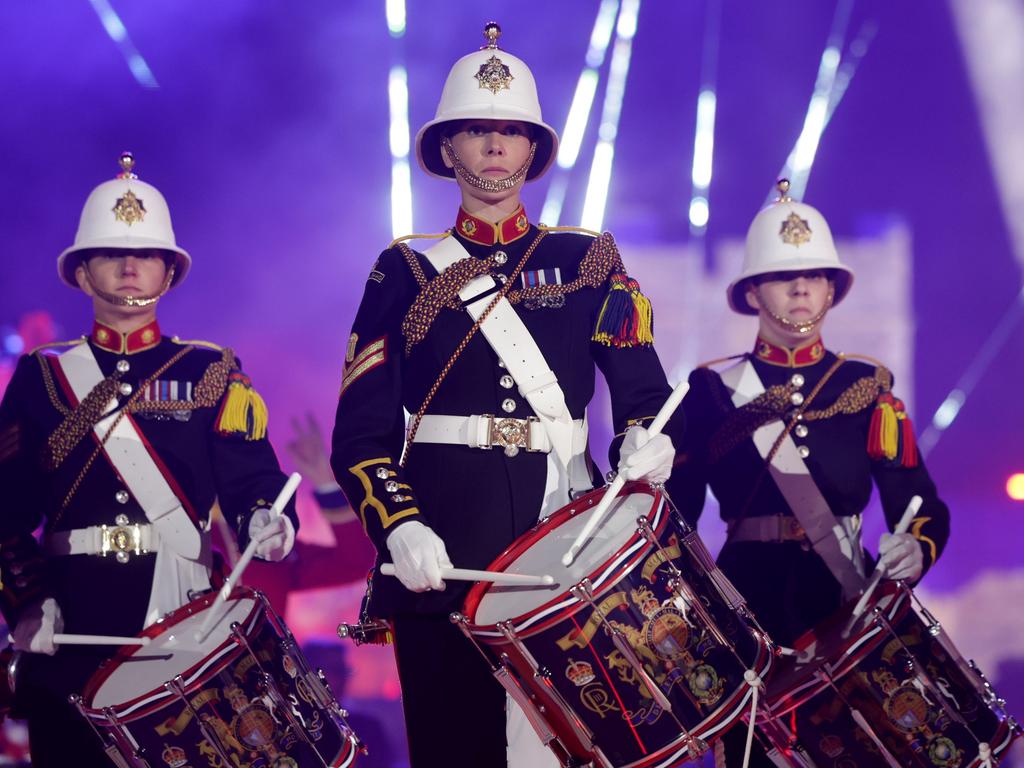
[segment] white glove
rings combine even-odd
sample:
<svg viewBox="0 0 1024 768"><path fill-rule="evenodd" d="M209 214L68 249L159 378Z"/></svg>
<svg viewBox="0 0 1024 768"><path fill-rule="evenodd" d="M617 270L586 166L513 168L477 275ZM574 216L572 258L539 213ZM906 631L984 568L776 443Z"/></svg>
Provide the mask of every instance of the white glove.
<svg viewBox="0 0 1024 768"><path fill-rule="evenodd" d="M396 576L405 587L414 592L446 589L441 574L441 568L449 568L453 567L446 550L443 540L429 527L415 520L403 524L392 532L385 540L396 570Z"/></svg>
<svg viewBox="0 0 1024 768"><path fill-rule="evenodd" d="M667 435L657 434L652 437L647 429L641 426L633 426L627 431L620 449L620 460L618 471L626 480L633 481L642 479L654 484L664 483L670 476L675 456L675 451L671 440Z"/></svg>
<svg viewBox="0 0 1024 768"><path fill-rule="evenodd" d="M295 541L295 529L289 517L282 514L271 520L270 509L263 508L256 511L251 518L248 527L248 533L251 541L257 541L255 553L261 559L274 562L282 560L290 553Z"/></svg>
<svg viewBox="0 0 1024 768"><path fill-rule="evenodd" d="M63 631L63 617L59 606L54 598L50 597L27 606L22 613L12 633L15 650L54 655L57 649L54 639L54 635Z"/></svg>
<svg viewBox="0 0 1024 768"><path fill-rule="evenodd" d="M892 580L904 579L915 582L922 575L924 566L924 556L920 544L914 537L907 533L894 534L886 533L881 536L879 543L879 566L885 569L885 577Z"/></svg>

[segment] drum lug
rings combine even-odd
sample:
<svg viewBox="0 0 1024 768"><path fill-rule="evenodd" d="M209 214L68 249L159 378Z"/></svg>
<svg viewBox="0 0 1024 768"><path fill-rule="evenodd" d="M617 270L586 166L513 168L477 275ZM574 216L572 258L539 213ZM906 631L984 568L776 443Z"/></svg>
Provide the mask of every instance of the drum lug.
<svg viewBox="0 0 1024 768"><path fill-rule="evenodd" d="M215 732L205 722L186 694L182 676L178 675L172 680L164 683L165 689L174 694L185 706L190 712L207 742L211 745L225 765L232 765L230 755Z"/></svg>
<svg viewBox="0 0 1024 768"><path fill-rule="evenodd" d="M603 611L594 598L593 586L589 579L584 579L570 589L574 597L590 606L600 621L615 646L660 707L673 718L692 756L698 757L708 750L708 744L702 739L691 734L675 713L670 700L650 675L623 634L610 623Z"/></svg>

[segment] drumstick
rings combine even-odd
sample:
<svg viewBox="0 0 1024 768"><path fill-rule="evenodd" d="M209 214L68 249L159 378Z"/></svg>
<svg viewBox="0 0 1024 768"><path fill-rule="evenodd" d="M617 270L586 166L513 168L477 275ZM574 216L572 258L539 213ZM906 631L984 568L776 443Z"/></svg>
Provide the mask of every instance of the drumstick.
<svg viewBox="0 0 1024 768"><path fill-rule="evenodd" d="M844 636L864 611L873 592L877 587L885 574L885 569L879 561L862 595L855 606L844 632ZM904 533L908 530L913 519L919 510L923 502L922 497L914 494L893 532L894 535Z"/></svg>
<svg viewBox="0 0 1024 768"><path fill-rule="evenodd" d="M625 479L620 472L608 487L606 491L590 516L587 522L566 553L562 556L562 565L567 566L571 565L575 557L581 549L583 544L603 520L608 509L625 483ZM651 438L659 434L684 397L689 388L688 381L683 380L672 392L648 428L648 432Z"/></svg>
<svg viewBox="0 0 1024 768"><path fill-rule="evenodd" d="M126 645L147 646L150 642L150 637L120 636L96 635L65 633L55 633L52 641L56 645L112 645L117 646ZM13 636L8 635L8 641L13 643Z"/></svg>
<svg viewBox="0 0 1024 768"><path fill-rule="evenodd" d="M554 578L547 574L538 576L459 568L440 568L442 579L470 581L488 581L500 585L517 585L548 586L554 584ZM396 576L396 569L393 563L381 563L380 571L383 575Z"/></svg>
<svg viewBox="0 0 1024 768"><path fill-rule="evenodd" d="M195 639L198 644L204 642L209 633L212 626L219 617L221 607L239 580L255 554L258 543L255 538L251 540L221 588L215 601L208 610L206 618L195 634ZM279 517L283 508L288 502L294 493L302 478L298 472L293 472L290 476L269 510L269 520L273 520Z"/></svg>

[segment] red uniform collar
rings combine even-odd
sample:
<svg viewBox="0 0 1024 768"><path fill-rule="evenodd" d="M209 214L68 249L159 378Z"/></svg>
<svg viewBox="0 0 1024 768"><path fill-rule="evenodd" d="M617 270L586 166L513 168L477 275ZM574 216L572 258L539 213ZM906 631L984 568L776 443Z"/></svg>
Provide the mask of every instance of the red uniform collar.
<svg viewBox="0 0 1024 768"><path fill-rule="evenodd" d="M755 358L771 364L787 367L802 367L812 365L820 361L824 357L825 349L819 336L794 349L776 345L759 336L757 340L753 354Z"/></svg>
<svg viewBox="0 0 1024 768"><path fill-rule="evenodd" d="M529 230L530 224L524 208L521 204L518 209L506 218L496 223L492 223L476 217L468 213L460 206L456 222L455 231L469 241L486 246L490 246L497 243L508 244L524 236Z"/></svg>
<svg viewBox="0 0 1024 768"><path fill-rule="evenodd" d="M132 354L155 347L160 341L161 335L159 323L155 320L126 334L122 333L95 320L91 336L92 342L98 347L116 354Z"/></svg>

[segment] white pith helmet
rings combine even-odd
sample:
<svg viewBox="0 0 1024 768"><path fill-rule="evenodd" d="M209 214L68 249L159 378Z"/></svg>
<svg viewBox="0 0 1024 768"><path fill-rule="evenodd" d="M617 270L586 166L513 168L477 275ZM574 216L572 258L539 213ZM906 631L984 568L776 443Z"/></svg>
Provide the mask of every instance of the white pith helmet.
<svg viewBox="0 0 1024 768"><path fill-rule="evenodd" d="M555 130L543 122L535 81L527 65L520 59L498 48L497 39L501 33L500 27L491 21L483 29L489 43L479 50L462 57L452 67L446 80L434 119L424 125L416 135L416 153L420 166L429 174L439 178L454 179L455 172L446 166L441 155L441 140L446 122L477 119L522 121L539 129L534 137L537 143L536 153L526 177L527 181L540 177L555 159L559 140Z"/></svg>
<svg viewBox="0 0 1024 768"><path fill-rule="evenodd" d="M79 287L74 274L80 260L74 254L91 249L160 249L175 255L175 274L171 285L176 285L183 281L191 265L191 258L187 252L176 244L168 206L162 194L153 186L139 180L133 172L134 158L130 152L123 152L119 158L121 171L115 179L101 183L89 195L84 205L73 245L62 252L58 258L58 272L62 280L72 287Z"/></svg>
<svg viewBox="0 0 1024 768"><path fill-rule="evenodd" d="M788 195L789 181L781 178L777 184L781 197L757 214L748 229L742 273L726 288L729 307L740 314L757 315L758 311L749 304L746 297L749 279L764 274L822 269L827 270L834 283L833 306L839 304L848 292L854 279L853 270L841 263L828 225L822 214L810 205L794 201Z"/></svg>

